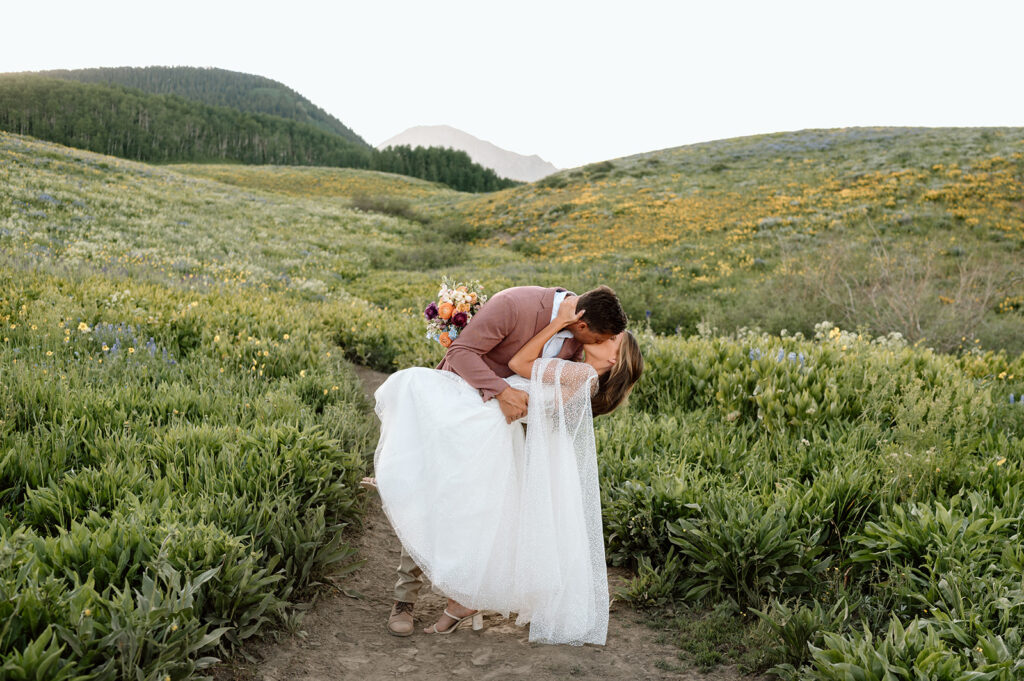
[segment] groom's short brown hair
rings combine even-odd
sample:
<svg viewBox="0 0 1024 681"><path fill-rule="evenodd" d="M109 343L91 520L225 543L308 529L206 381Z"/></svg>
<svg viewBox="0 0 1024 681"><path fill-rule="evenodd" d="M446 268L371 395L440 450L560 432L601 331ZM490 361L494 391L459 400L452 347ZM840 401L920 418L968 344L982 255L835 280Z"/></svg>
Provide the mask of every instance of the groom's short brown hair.
<svg viewBox="0 0 1024 681"><path fill-rule="evenodd" d="M577 303L577 308L585 311L581 319L596 333L605 334L618 334L626 329L627 317L615 293L610 287L602 285L581 295Z"/></svg>

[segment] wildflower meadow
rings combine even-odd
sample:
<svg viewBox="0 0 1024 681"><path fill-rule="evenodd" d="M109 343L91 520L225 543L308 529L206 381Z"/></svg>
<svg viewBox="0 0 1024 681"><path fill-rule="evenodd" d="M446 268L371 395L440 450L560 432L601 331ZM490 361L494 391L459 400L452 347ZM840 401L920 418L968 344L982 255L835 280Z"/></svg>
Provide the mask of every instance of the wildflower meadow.
<svg viewBox="0 0 1024 681"><path fill-rule="evenodd" d="M416 180L346 169L143 165L0 132L0 673L10 679L191 679L262 631L297 626L292 602L329 570L339 576L358 559L347 542L363 511L356 484L369 470L377 426L351 363L383 371L436 364L444 348L425 337L424 305L436 300L441 277L478 282L486 295L514 283L561 284L577 290L608 282L623 295L648 366L625 408L596 421L607 558L636 574L619 596L649 611L683 650L703 665L727 660L786 679L1018 679L1024 672L1021 631L1024 497L1024 356L1022 352L1022 130L859 130L792 133L730 140L595 164L501 192L471 196Z"/></svg>

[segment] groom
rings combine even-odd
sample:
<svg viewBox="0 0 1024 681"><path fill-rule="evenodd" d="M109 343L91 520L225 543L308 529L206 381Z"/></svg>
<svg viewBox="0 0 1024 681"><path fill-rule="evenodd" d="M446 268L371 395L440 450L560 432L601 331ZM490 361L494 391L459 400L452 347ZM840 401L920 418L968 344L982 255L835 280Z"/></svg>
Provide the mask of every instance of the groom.
<svg viewBox="0 0 1024 681"><path fill-rule="evenodd" d="M523 286L501 290L485 303L448 349L437 369L452 371L479 390L483 400L496 399L508 423L527 415L528 393L511 387L504 379L514 374L507 364L514 354L554 319L562 302L576 295L562 288ZM576 309L585 311L582 317L549 340L543 348L542 357L580 360L584 344L602 343L625 330L627 318L613 290L605 285L577 297ZM403 547L394 594L394 603L388 623L389 632L398 636L411 636L413 629L413 607L422 584L422 572Z"/></svg>

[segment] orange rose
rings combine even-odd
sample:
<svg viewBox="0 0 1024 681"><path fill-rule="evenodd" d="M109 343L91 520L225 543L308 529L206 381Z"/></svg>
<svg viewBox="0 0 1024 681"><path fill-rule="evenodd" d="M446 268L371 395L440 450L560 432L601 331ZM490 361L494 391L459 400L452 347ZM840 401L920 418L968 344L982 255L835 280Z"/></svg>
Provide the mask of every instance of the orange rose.
<svg viewBox="0 0 1024 681"><path fill-rule="evenodd" d="M449 336L448 332L444 332L439 335L439 340L442 346L446 348L450 346L453 342Z"/></svg>
<svg viewBox="0 0 1024 681"><path fill-rule="evenodd" d="M458 286L456 290L460 292L467 292L467 287L465 286Z"/></svg>
<svg viewBox="0 0 1024 681"><path fill-rule="evenodd" d="M456 308L456 312L468 312L470 308L470 304L466 303L461 303L463 304L459 304Z"/></svg>
<svg viewBox="0 0 1024 681"><path fill-rule="evenodd" d="M477 294L474 292L469 294L470 296L470 304L474 304L476 303L478 299Z"/></svg>
<svg viewBox="0 0 1024 681"><path fill-rule="evenodd" d="M445 302L441 304L438 309L439 310L438 315L441 319L446 320L450 318L454 311L454 306L450 303Z"/></svg>

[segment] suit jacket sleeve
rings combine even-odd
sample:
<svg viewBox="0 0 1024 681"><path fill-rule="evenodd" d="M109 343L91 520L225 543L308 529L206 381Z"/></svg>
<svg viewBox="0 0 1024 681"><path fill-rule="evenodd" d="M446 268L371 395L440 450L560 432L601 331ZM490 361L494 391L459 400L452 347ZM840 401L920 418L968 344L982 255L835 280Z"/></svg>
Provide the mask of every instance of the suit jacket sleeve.
<svg viewBox="0 0 1024 681"><path fill-rule="evenodd" d="M518 308L514 296L502 295L489 300L476 314L471 321L448 349L445 358L449 368L481 392L484 401L488 401L509 387L508 383L492 371L483 360L483 356L500 343L516 328L518 321Z"/></svg>

